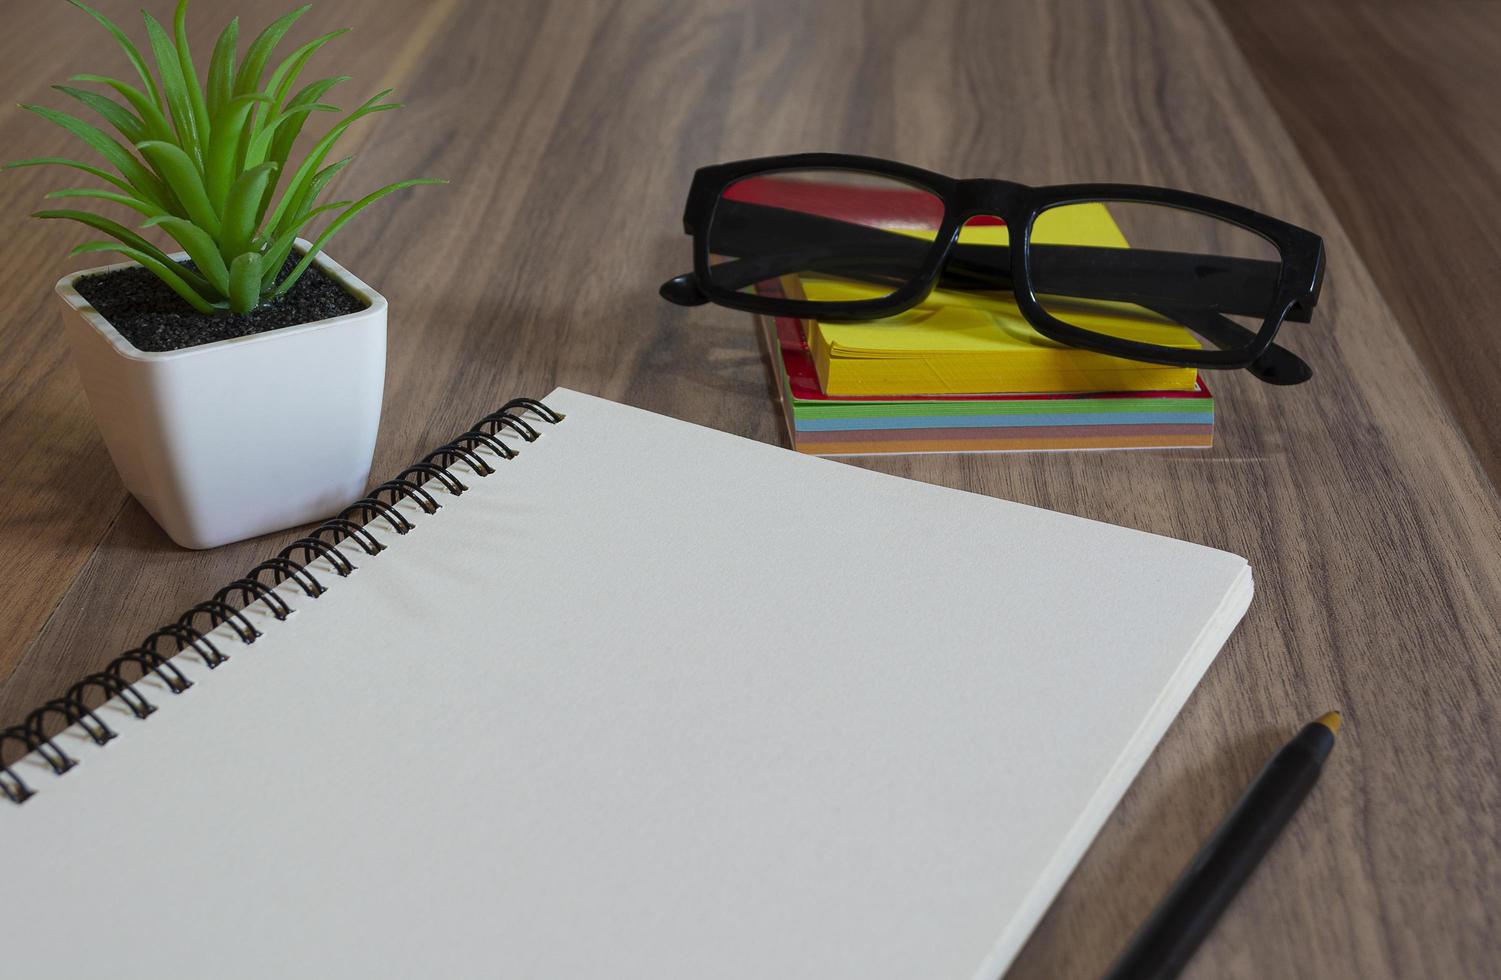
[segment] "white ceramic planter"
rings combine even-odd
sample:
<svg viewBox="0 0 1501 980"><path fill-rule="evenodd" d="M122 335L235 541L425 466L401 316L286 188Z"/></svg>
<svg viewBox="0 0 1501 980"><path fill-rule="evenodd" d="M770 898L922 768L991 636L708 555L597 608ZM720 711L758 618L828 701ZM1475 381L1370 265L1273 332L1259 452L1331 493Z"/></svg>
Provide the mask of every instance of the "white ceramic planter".
<svg viewBox="0 0 1501 980"><path fill-rule="evenodd" d="M94 417L123 483L177 544L198 550L326 518L363 494L367 484L378 427L384 383L387 309L386 299L322 253L314 264L370 306L354 314L170 352L142 352L129 343L73 288L77 278L131 263L75 272L58 281L57 292L80 316L67 318L70 344Z"/></svg>

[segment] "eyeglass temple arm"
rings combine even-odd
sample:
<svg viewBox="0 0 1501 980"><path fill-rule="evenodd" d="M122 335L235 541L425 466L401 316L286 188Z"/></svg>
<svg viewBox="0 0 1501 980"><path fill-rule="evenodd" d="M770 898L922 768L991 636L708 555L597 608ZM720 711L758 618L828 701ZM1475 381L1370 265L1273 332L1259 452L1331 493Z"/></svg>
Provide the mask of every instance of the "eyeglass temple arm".
<svg viewBox="0 0 1501 980"><path fill-rule="evenodd" d="M1077 245L1032 244L1028 251L1034 289L1043 294L1148 305L1159 302L1241 316L1264 317L1267 310L1267 298L1275 294L1280 263L1252 259L1156 250ZM1010 246L958 242L939 277L942 288L1013 288L1010 275Z"/></svg>
<svg viewBox="0 0 1501 980"><path fill-rule="evenodd" d="M775 253L724 262L714 266L716 283L732 291L793 272L816 271L858 281L901 285L909 277L910 269L901 243L880 243L864 242L862 255L852 254L848 245L822 243L818 245L784 248ZM667 300L686 307L710 302L695 274L691 272L679 275L662 284L658 292Z"/></svg>
<svg viewBox="0 0 1501 980"><path fill-rule="evenodd" d="M1191 329L1224 348L1236 348L1248 346L1256 337L1256 332L1220 314L1206 311L1176 308L1165 304L1152 304L1148 309ZM1254 376L1264 382L1280 385L1295 385L1309 380L1313 373L1312 368L1294 353L1278 345L1272 344L1246 368Z"/></svg>
<svg viewBox="0 0 1501 980"><path fill-rule="evenodd" d="M1224 274L1234 275L1237 268L1244 273L1242 293L1268 295L1275 289L1278 264L1249 259L1138 250L1126 250L1145 259L1138 271L1129 269L1135 262L1120 262L1121 249L1074 246L1032 245L1034 260L1045 264L1048 292L1068 297L1132 302L1189 328L1225 349L1245 348L1255 341L1257 332L1226 317L1225 312L1261 317L1264 309L1219 309L1236 291L1224 284ZM1310 380L1313 369L1288 349L1272 343L1247 369L1260 380L1285 386ZM975 249L1006 247L959 244L940 281L945 288L965 288L963 278L970 277L970 288L982 288L983 275L972 258ZM1164 278L1197 294L1181 303L1159 298L1173 288L1164 288ZM1289 312L1288 317L1306 321L1312 303ZM1260 278L1261 282L1253 285L1244 281ZM1131 276L1129 283L1117 277Z"/></svg>

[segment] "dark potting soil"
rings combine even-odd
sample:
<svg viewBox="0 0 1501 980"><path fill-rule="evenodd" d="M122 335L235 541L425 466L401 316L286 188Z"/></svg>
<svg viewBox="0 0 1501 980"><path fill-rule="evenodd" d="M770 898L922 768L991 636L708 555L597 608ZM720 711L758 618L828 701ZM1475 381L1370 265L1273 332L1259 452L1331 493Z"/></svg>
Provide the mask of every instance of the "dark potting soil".
<svg viewBox="0 0 1501 980"><path fill-rule="evenodd" d="M137 349L148 352L170 351L317 321L364 310L369 304L350 294L313 264L286 294L248 314L201 315L146 268L135 266L84 277L75 282L76 290ZM300 256L289 257L277 279L287 276Z"/></svg>

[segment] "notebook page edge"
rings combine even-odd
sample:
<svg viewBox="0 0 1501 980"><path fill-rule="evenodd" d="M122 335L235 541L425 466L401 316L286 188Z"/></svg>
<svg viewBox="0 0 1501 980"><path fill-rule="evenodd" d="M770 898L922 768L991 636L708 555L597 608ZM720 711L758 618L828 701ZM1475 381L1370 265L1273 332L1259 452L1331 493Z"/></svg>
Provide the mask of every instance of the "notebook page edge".
<svg viewBox="0 0 1501 980"><path fill-rule="evenodd" d="M857 454L838 457L809 454L660 413L560 386L548 395L549 400L561 393L567 399L577 398L615 409L641 413L723 439L759 447L762 451L798 460L798 465L833 466L875 483L895 483L941 494L955 494L990 501L1007 508L1019 508L1031 513L1126 532L1164 541L1186 549L1194 549L1205 555L1213 554L1232 561L1238 566L1248 564L1244 556L1212 545L1064 511L972 490L887 473L842 461L861 457ZM996 455L992 453L960 453L960 455ZM1041 452L1070 452L1075 450L1044 450ZM1090 452L1103 452L1115 450L1083 450Z"/></svg>
<svg viewBox="0 0 1501 980"><path fill-rule="evenodd" d="M1250 564L1246 562L1226 593L1224 601L1184 659L1133 737L1126 743L1111 770L1060 843L1048 865L998 939L994 948L977 969L972 980L995 980L1005 973L1143 768L1197 686L1247 612L1255 593Z"/></svg>

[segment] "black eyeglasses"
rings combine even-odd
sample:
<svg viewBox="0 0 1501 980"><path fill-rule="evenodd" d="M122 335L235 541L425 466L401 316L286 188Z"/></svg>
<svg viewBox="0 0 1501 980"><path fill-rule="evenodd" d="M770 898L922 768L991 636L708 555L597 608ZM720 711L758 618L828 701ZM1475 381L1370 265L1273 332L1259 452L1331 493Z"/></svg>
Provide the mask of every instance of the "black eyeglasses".
<svg viewBox="0 0 1501 980"><path fill-rule="evenodd" d="M685 231L694 238L694 270L662 284L661 296L680 305L716 304L749 312L833 321L870 320L902 314L923 302L933 290L1009 291L1028 324L1055 342L1146 362L1207 368L1244 368L1270 384L1299 384L1313 373L1300 358L1272 342L1284 320L1308 322L1318 298L1324 267L1322 239L1309 231L1230 203L1186 192L1138 185L1086 184L1032 187L1000 180L959 180L890 161L850 155L817 153L763 158L701 168L694 175L684 216Z"/></svg>

